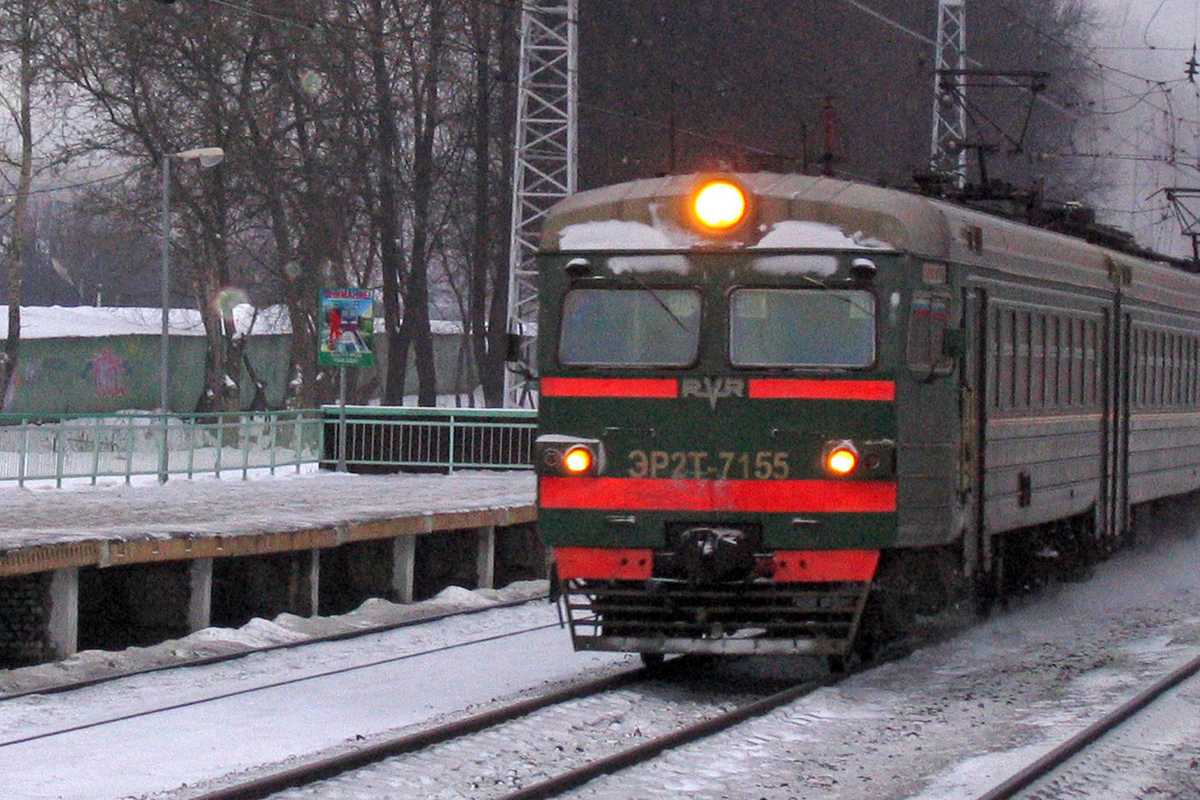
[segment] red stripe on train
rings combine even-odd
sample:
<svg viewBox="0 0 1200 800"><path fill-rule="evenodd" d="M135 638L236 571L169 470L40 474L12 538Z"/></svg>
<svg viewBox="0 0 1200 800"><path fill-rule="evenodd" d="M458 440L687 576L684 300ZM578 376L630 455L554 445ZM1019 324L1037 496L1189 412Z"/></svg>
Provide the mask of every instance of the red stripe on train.
<svg viewBox="0 0 1200 800"><path fill-rule="evenodd" d="M891 401L895 400L895 384L891 381L865 380L773 379L751 379L749 383L749 397L756 399L821 399L844 400Z"/></svg>
<svg viewBox="0 0 1200 800"><path fill-rule="evenodd" d="M554 548L555 567L560 580L588 579L646 580L652 576L653 554L651 549L618 549L575 547Z"/></svg>
<svg viewBox="0 0 1200 800"><path fill-rule="evenodd" d="M791 551L780 550L772 553L768 570L774 582L781 583L866 582L873 580L881 553L871 550ZM653 554L651 549L619 548L564 547L554 549L555 567L560 580L586 579L597 580L647 580L652 576Z"/></svg>
<svg viewBox="0 0 1200 800"><path fill-rule="evenodd" d="M879 551L863 550L846 550L810 551L775 551L772 555L773 578L776 583L867 581L873 580L880 556Z"/></svg>
<svg viewBox="0 0 1200 800"><path fill-rule="evenodd" d="M542 377L539 388L541 396L576 397L668 398L675 398L678 394L678 383L675 379L567 378Z"/></svg>
<svg viewBox="0 0 1200 800"><path fill-rule="evenodd" d="M783 480L690 480L554 477L546 476L539 480L539 504L544 508L668 511L718 511L723 510L762 513L876 513L897 511L896 483L879 481Z"/></svg>

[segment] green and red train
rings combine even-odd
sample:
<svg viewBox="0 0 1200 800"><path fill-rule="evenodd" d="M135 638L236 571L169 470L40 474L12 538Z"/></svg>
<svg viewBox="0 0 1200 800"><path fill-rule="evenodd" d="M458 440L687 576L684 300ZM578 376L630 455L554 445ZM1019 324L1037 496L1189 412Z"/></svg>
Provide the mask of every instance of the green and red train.
<svg viewBox="0 0 1200 800"><path fill-rule="evenodd" d="M924 196L821 177L761 174L667 176L583 192L559 204L547 218L540 247L538 527L553 552L555 572L576 648L637 652L652 660L666 653L808 653L842 659L859 645L886 637L898 620L1004 590L1006 571L1029 559L1078 563L1110 551L1129 532L1133 506L1200 488L1200 277L1169 262L1121 252Z"/></svg>

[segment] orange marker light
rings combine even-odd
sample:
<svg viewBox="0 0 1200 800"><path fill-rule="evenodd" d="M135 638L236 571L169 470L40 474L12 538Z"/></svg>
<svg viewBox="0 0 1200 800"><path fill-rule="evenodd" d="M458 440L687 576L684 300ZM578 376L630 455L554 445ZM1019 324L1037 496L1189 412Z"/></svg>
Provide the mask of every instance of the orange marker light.
<svg viewBox="0 0 1200 800"><path fill-rule="evenodd" d="M590 449L582 446L575 446L568 450L563 459L563 465L568 472L574 474L581 474L589 471L593 463L593 455Z"/></svg>
<svg viewBox="0 0 1200 800"><path fill-rule="evenodd" d="M858 462L858 456L853 448L846 445L835 447L826 457L826 466L832 472L838 475L848 475L856 469Z"/></svg>
<svg viewBox="0 0 1200 800"><path fill-rule="evenodd" d="M736 185L728 181L720 180L706 184L695 196L694 209L697 219L704 225L713 229L723 231L734 227L746 216L747 200L743 191Z"/></svg>

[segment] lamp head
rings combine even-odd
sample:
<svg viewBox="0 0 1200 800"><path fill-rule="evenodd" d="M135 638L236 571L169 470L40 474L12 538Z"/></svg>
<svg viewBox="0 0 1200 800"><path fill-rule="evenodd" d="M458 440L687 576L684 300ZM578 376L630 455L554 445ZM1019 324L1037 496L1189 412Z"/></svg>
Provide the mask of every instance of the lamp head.
<svg viewBox="0 0 1200 800"><path fill-rule="evenodd" d="M209 168L215 166L223 160L225 154L223 149L219 147L204 147L182 151L172 154L175 158L190 160L198 159L202 167Z"/></svg>

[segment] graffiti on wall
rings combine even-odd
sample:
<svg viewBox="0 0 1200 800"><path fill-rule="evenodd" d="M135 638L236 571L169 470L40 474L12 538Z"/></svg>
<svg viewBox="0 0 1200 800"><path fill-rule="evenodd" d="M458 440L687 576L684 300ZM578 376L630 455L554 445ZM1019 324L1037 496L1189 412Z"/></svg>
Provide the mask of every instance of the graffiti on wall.
<svg viewBox="0 0 1200 800"><path fill-rule="evenodd" d="M130 365L128 361L122 358L109 347L105 347L98 351L94 352L89 362L88 370L90 378L94 385L95 394L100 397L120 397L126 395L126 377L130 370Z"/></svg>

